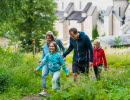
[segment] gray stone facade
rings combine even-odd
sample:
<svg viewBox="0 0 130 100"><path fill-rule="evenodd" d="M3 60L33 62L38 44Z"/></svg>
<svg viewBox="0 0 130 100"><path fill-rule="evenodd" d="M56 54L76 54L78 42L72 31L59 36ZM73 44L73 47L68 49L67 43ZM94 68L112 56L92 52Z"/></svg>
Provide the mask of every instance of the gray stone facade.
<svg viewBox="0 0 130 100"><path fill-rule="evenodd" d="M69 39L69 34L68 32L70 28L74 27L78 29L78 31L82 31L85 32L92 40L92 29L97 25L98 32L101 37L104 33L107 36L113 35L117 35L128 34L130 31L130 2L127 0L87 0L54 0L56 1L58 5L56 14L58 18L58 19L55 23L55 29L59 32L58 35L59 38L63 39L64 43L65 42Z"/></svg>

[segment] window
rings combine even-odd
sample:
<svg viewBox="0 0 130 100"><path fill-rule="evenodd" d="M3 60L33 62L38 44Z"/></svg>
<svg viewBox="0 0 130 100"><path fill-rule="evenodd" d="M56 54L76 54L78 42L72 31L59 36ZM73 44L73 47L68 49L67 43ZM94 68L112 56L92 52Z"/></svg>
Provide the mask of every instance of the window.
<svg viewBox="0 0 130 100"><path fill-rule="evenodd" d="M104 15L105 11L100 11L98 15L98 17L101 23L104 23Z"/></svg>

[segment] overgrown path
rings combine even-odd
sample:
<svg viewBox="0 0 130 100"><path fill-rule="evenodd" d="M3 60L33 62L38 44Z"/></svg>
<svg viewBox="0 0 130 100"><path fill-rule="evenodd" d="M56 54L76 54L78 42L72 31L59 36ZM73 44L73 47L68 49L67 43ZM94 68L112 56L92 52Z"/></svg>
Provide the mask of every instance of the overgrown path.
<svg viewBox="0 0 130 100"><path fill-rule="evenodd" d="M46 100L46 97L39 96L37 92L37 94L32 96L27 96L21 99L22 100ZM90 80L95 80L96 79L93 71L91 71L89 76ZM72 73L72 66L69 62L67 65L70 73L71 71ZM124 71L118 69L112 68L110 69L109 70L109 71L116 70L118 70L120 73ZM73 81L73 76L71 76L70 75L69 80ZM50 96L50 94L46 95L49 96Z"/></svg>

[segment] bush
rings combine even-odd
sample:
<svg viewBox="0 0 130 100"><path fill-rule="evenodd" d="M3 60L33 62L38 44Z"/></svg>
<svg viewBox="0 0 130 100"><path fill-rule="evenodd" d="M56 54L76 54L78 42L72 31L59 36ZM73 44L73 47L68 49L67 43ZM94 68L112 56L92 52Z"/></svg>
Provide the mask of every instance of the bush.
<svg viewBox="0 0 130 100"><path fill-rule="evenodd" d="M8 100L8 98L12 99L16 99L16 100L22 97L23 96L27 95L31 95L40 91L41 87L41 72L40 72L36 74L33 73L34 67L35 69L37 65L37 61L40 59L33 58L32 54L28 54L16 53L6 50L8 51L2 51L4 50L0 49L0 82L0 93L3 95L0 95L0 100L2 99Z"/></svg>
<svg viewBox="0 0 130 100"><path fill-rule="evenodd" d="M97 38L95 37L99 37L98 30L97 31L97 26L95 27L93 27L92 34L92 38L93 40Z"/></svg>
<svg viewBox="0 0 130 100"><path fill-rule="evenodd" d="M115 54L107 54L108 66L111 70L110 71L102 72L100 81L92 80L92 81L86 76L82 74L82 76L80 73L80 81L76 83L75 84L72 80L72 76L71 74L69 78L66 78L65 74L61 72L61 79L60 77L61 83L61 90L58 90L54 92L51 89L51 78L47 76L47 92L51 93L51 96L46 98L46 99L51 100L98 100L129 100L130 98L129 92L130 88L129 84L130 82L130 71L129 64L130 60L129 56L129 52L127 55ZM15 53L8 51L4 51L0 48L0 65L1 63L0 70L0 91L1 95L0 96L0 100L17 100L25 96L35 95L41 91L41 71L37 73L33 73L34 68L36 68L38 59L40 58L36 55L34 59L31 53L23 53L25 54L19 53ZM67 56L66 60L70 63L72 62L72 52L71 54Z"/></svg>
<svg viewBox="0 0 130 100"><path fill-rule="evenodd" d="M2 68L0 68L0 94L8 90L9 80L9 76L10 76L8 72L6 72L8 71Z"/></svg>
<svg viewBox="0 0 130 100"><path fill-rule="evenodd" d="M87 76L83 75L82 76L80 79L80 81L76 83L74 83L71 81L67 80L67 81L62 80L64 84L63 83L62 90L60 91L54 92L52 96L48 97L48 100L62 100L60 99L67 100L129 100L130 98L129 92L130 88L129 84L130 80L130 69L127 71L122 73L118 73L118 71L104 72L102 74L101 80L99 81L95 81L97 80L90 81Z"/></svg>

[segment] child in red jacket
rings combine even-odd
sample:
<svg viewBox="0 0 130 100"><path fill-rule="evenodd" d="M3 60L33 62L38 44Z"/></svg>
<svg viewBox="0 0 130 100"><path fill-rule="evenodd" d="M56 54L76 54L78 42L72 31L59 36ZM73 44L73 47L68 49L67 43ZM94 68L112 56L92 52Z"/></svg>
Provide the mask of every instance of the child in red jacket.
<svg viewBox="0 0 130 100"><path fill-rule="evenodd" d="M93 60L93 64L95 75L98 81L100 78L100 72L102 71L102 67L104 64L104 70L107 71L107 63L104 50L102 49L100 45L100 41L98 39L94 40L93 55L94 53Z"/></svg>

